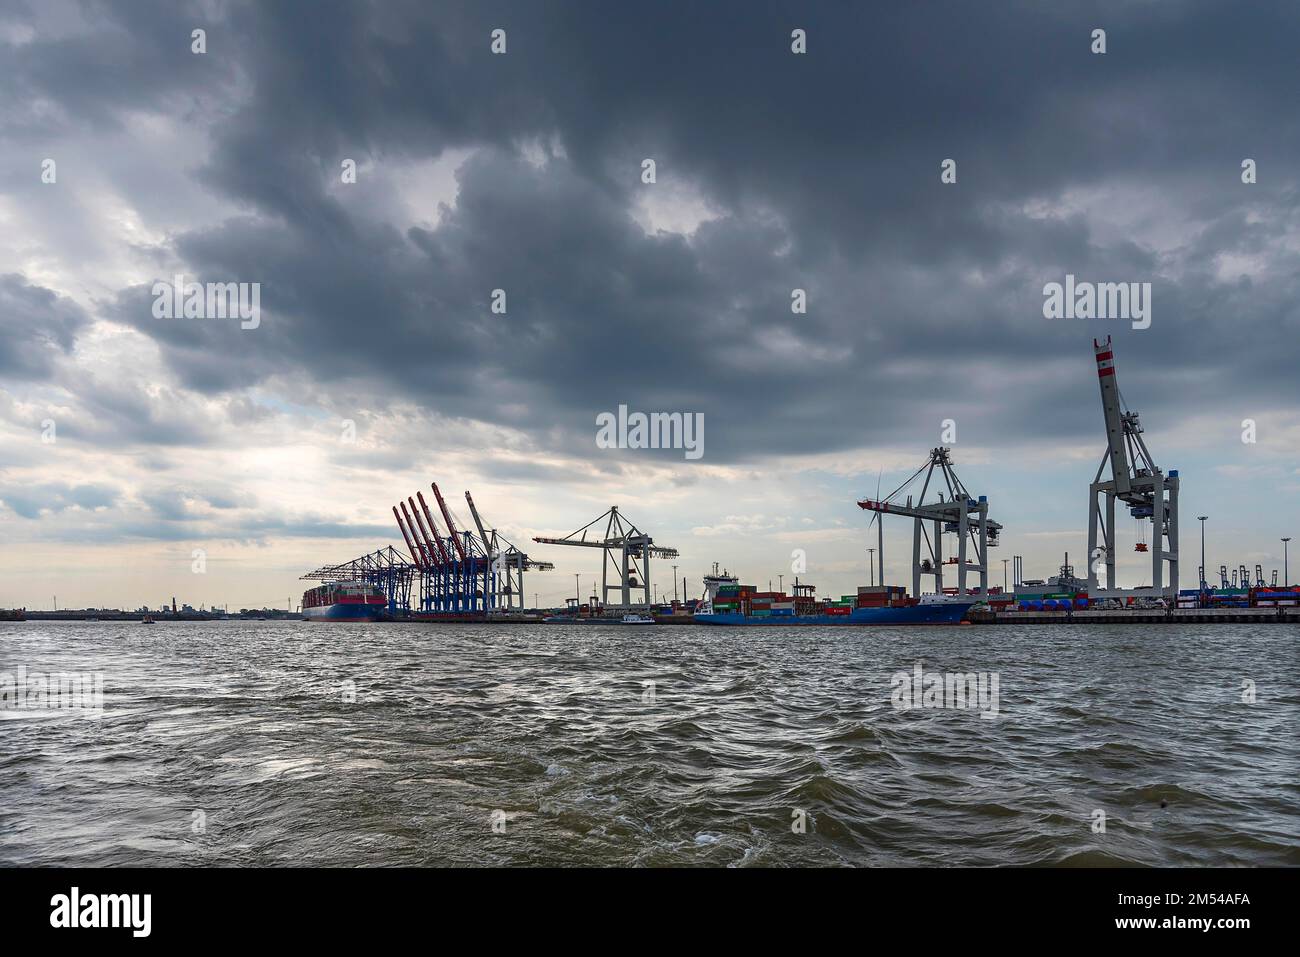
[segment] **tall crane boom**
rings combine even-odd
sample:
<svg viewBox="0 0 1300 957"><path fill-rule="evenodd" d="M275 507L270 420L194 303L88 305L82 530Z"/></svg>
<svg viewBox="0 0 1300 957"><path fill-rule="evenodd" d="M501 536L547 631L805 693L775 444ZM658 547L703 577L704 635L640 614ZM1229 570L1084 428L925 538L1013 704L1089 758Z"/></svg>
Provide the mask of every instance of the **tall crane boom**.
<svg viewBox="0 0 1300 957"><path fill-rule="evenodd" d="M1103 344L1094 339L1094 349L1108 441L1110 465L1116 493L1122 496L1127 494L1131 488L1130 465L1124 427L1123 412L1115 372L1111 340L1109 335Z"/></svg>
<svg viewBox="0 0 1300 957"><path fill-rule="evenodd" d="M417 497L432 535L433 540L437 547L439 557L444 564L449 563L450 557L447 553L438 534L438 529L427 504L423 498L422 492L417 492Z"/></svg>
<svg viewBox="0 0 1300 957"><path fill-rule="evenodd" d="M430 557L430 566L438 566L438 556L429 532L424 523L414 500L408 496L408 501L415 520L416 527L423 541L424 546Z"/></svg>
<svg viewBox="0 0 1300 957"><path fill-rule="evenodd" d="M465 495L472 517L479 532L485 555L490 559L494 557L494 542L490 540L480 516L475 506L470 492L466 490Z"/></svg>
<svg viewBox="0 0 1300 957"><path fill-rule="evenodd" d="M467 556L461 543L460 538L445 502L436 483L432 483L431 487L444 518L455 550L462 561L466 560Z"/></svg>
<svg viewBox="0 0 1300 957"><path fill-rule="evenodd" d="M422 559L419 563L428 568L434 564L432 557L425 549L425 543L421 541L416 531L416 527L413 519L408 511L406 502L401 502L400 506L402 513L406 520L406 524L412 530L412 537L415 541Z"/></svg>
<svg viewBox="0 0 1300 957"><path fill-rule="evenodd" d="M406 543L409 552L413 561L417 567L423 568L424 564L421 554L414 545L400 514L394 505L392 509L396 521Z"/></svg>

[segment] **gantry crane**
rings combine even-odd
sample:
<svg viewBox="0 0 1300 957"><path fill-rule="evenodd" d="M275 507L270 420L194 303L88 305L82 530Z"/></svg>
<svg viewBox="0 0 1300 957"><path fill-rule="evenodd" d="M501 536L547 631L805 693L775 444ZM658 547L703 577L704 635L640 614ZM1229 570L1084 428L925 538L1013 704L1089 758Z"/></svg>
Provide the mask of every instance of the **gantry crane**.
<svg viewBox="0 0 1300 957"><path fill-rule="evenodd" d="M1178 512L1179 473L1175 469L1164 475L1156 465L1143 440L1139 414L1125 408L1116 379L1110 336L1103 342L1093 341L1108 443L1108 448L1089 490L1088 585L1091 597L1121 597L1125 595L1164 596L1172 606L1177 600L1179 547ZM1152 587L1119 592L1116 582L1115 515L1117 500L1125 504L1134 518L1153 522L1150 549ZM1098 586L1098 567L1104 559L1107 587L1101 591ZM1166 561L1169 565L1168 588L1163 586ZM1105 496L1104 517L1098 500L1101 495ZM1111 478L1102 481L1109 463Z"/></svg>
<svg viewBox="0 0 1300 957"><path fill-rule="evenodd" d="M490 607L494 609L513 609L517 597L520 610L524 607L524 570L549 571L555 567L552 562L533 559L520 550L495 528L486 529L470 493L467 489L465 496L472 516L479 533L479 540L491 566L494 597Z"/></svg>
<svg viewBox="0 0 1300 957"><path fill-rule="evenodd" d="M429 573L422 581L422 596L428 596L422 605L428 610L435 608L445 611L459 610L465 604L461 594L463 590L456 587L460 576L460 567L447 547L422 492L417 492L418 509L414 500L408 498L430 557Z"/></svg>
<svg viewBox="0 0 1300 957"><path fill-rule="evenodd" d="M445 601L447 594L446 584L454 569L421 493L418 508L413 497L393 507L393 512L419 573L418 610L451 610L451 606Z"/></svg>
<svg viewBox="0 0 1300 957"><path fill-rule="evenodd" d="M986 596L988 592L988 547L997 546L1002 525L989 519L987 496L972 497L952 468L951 449L940 447L931 450L927 461L906 481L882 500L865 499L858 502L860 508L874 512L878 522L886 513L914 518L912 596L921 596L921 579L923 575L934 576L935 593L943 593L943 571L945 564L955 567L957 575L957 594ZM891 500L913 483L923 472L925 478L915 504L910 494L902 505ZM945 532L958 535L957 555L946 563L943 559L942 536ZM924 501L937 468L949 495L945 500L942 488L935 482L938 500L927 505ZM971 571L978 572L981 581L977 592L967 588L967 573ZM883 584L883 532L879 532L880 565ZM929 553L929 558L922 559L923 540ZM926 528L926 523L932 523L933 537Z"/></svg>
<svg viewBox="0 0 1300 957"><path fill-rule="evenodd" d="M320 568L301 576L301 580L328 582L363 582L382 589L386 597L388 615L395 615L408 610L413 580L420 574L420 565L408 563L398 550L389 545L374 552L346 562Z"/></svg>
<svg viewBox="0 0 1300 957"><path fill-rule="evenodd" d="M607 608L629 610L634 607L649 608L652 602L650 574L650 557L665 558L676 558L679 554L675 548L655 545L652 538L622 518L617 506L612 506L609 510L577 530L562 538L534 537L535 542L547 544L583 546L603 549L601 598ZM587 532L603 520L607 520L604 538L587 541ZM643 592L644 601L633 605L632 596L633 591ZM609 591L616 591L621 599L618 603L610 603ZM609 583L611 568L615 574L616 584Z"/></svg>
<svg viewBox="0 0 1300 957"><path fill-rule="evenodd" d="M419 590L417 611L454 613L505 611L523 607L523 571L528 570L551 570L553 563L534 560L517 548L496 530L486 528L470 494L465 495L478 532L457 528L457 521L435 484L431 488L446 529L441 529L421 491L392 508L393 514L418 574Z"/></svg>

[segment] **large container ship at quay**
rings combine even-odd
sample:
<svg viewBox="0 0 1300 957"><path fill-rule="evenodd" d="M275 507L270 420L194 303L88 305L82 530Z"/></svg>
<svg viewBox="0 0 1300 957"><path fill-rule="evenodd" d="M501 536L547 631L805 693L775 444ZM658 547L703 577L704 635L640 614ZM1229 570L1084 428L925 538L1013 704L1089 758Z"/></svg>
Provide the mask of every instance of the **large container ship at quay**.
<svg viewBox="0 0 1300 957"><path fill-rule="evenodd" d="M304 591L302 602L302 613L306 619L318 621L376 621L388 615L387 598L382 590L374 586L358 582L332 582Z"/></svg>
<svg viewBox="0 0 1300 957"><path fill-rule="evenodd" d="M708 596L695 612L694 621L699 624L755 626L959 624L978 599L972 597L939 594L910 598L902 586L859 586L858 594L823 600L816 599L813 585L795 584L791 594L773 591L758 591L755 586L740 584L733 576L716 574L705 579Z"/></svg>

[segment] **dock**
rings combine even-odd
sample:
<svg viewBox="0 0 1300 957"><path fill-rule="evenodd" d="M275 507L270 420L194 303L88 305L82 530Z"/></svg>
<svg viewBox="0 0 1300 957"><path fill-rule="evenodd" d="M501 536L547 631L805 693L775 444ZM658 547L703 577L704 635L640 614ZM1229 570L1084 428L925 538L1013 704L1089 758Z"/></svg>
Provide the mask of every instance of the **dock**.
<svg viewBox="0 0 1300 957"><path fill-rule="evenodd" d="M971 611L967 619L974 624L1198 624L1206 623L1225 624L1255 623L1260 624L1300 624L1300 606L1237 608L1127 609L1105 610L1080 609L1071 611Z"/></svg>

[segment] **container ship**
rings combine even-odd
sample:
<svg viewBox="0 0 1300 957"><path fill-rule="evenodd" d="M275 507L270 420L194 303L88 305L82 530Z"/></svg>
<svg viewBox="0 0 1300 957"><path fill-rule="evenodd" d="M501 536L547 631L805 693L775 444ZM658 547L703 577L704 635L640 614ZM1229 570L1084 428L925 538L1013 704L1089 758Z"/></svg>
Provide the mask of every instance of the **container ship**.
<svg viewBox="0 0 1300 957"><path fill-rule="evenodd" d="M1086 581L1076 576L1067 551L1057 575L1045 580L1023 580L1015 586L1013 602L1020 611L1083 610L1089 608L1089 595ZM1011 604L991 603L994 609L1009 608Z"/></svg>
<svg viewBox="0 0 1300 957"><path fill-rule="evenodd" d="M387 597L378 587L358 582L333 582L310 589L303 594L302 611L305 619L324 621L375 621L387 615Z"/></svg>
<svg viewBox="0 0 1300 957"><path fill-rule="evenodd" d="M769 626L959 624L977 600L969 596L927 595L917 598L908 597L903 586L861 586L856 596L848 595L836 600L820 600L814 597L815 586L797 584L793 586L793 594L757 591L754 586L732 583L719 583L697 610L694 617L696 623L714 625L765 625Z"/></svg>

